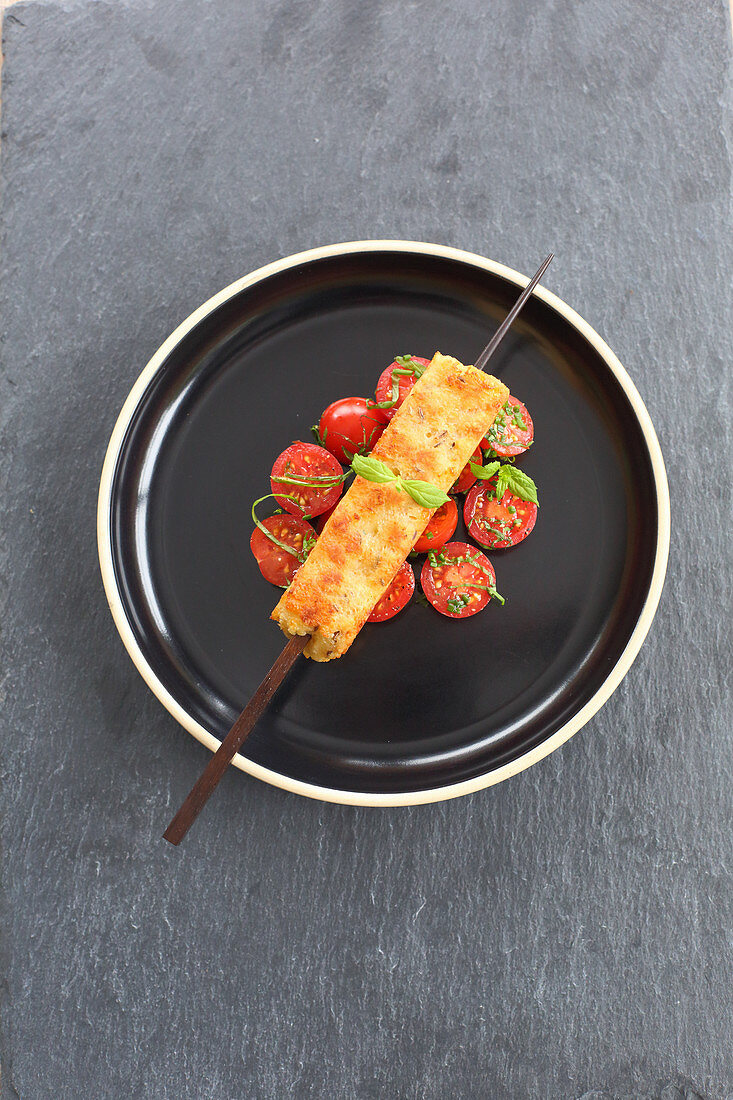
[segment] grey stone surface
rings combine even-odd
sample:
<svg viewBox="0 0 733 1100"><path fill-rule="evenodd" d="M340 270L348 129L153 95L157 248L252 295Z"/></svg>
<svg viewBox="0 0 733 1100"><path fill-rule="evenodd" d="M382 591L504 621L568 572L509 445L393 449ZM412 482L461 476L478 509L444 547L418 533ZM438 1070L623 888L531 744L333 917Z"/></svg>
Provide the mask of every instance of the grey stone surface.
<svg viewBox="0 0 733 1100"><path fill-rule="evenodd" d="M2 1097L7 1098L448 1098L723 1099L733 1094L731 897L730 510L730 30L724 1L462 0L457 4L348 0L329 2L90 2L18 3L4 19L0 602L2 611L3 911ZM175 324L210 294L256 265L317 243L376 236L428 239L470 248L529 272L550 247L558 254L546 282L602 331L631 372L654 418L668 464L673 504L672 562L658 617L634 669L604 710L562 750L513 781L464 800L422 808L382 811L318 805L231 773L181 851L167 847L159 834L207 755L150 696L119 643L102 595L95 554L95 494L104 448L118 409L142 365Z"/></svg>

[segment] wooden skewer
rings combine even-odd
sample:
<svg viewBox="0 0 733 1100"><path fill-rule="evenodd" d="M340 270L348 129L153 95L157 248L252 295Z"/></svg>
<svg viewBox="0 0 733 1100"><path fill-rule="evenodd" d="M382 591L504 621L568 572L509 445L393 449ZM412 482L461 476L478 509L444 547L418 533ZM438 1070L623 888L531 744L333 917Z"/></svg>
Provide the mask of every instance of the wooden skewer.
<svg viewBox="0 0 733 1100"><path fill-rule="evenodd" d="M208 763L206 767L163 835L171 844L178 845L184 837L217 785L235 755L259 719L290 669L301 653L311 635L291 637L223 741Z"/></svg>
<svg viewBox="0 0 733 1100"><path fill-rule="evenodd" d="M235 755L249 734L309 640L310 635L293 637L289 640L208 764L163 835L171 844L178 845L184 837L214 790ZM482 371L516 317L521 310L553 258L551 252L519 296L513 307L475 363L477 369Z"/></svg>

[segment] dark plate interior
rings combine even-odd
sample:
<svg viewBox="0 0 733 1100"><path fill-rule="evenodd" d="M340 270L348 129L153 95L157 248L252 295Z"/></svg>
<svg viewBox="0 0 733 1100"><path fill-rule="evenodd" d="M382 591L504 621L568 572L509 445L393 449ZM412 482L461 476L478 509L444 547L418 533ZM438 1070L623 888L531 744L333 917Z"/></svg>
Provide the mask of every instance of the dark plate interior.
<svg viewBox="0 0 733 1100"><path fill-rule="evenodd" d="M452 622L415 603L390 623L365 627L346 657L323 666L301 659L248 743L247 756L284 776L330 788L364 793L417 791L465 781L512 760L557 732L601 688L633 632L649 587L656 547L657 503L651 464L641 427L617 379L593 347L554 309L533 298L490 366L528 406L535 422L536 444L521 464L540 486L541 510L535 530L523 545L490 554L507 606L494 605L470 620ZM268 474L276 454L293 440L307 438L323 407L340 396L371 393L379 373L396 353L430 356L437 349L471 362L518 293L513 283L452 258L386 251L321 258L281 272L241 292L211 313L179 343L149 386L134 415L121 450L112 488L112 544L117 583L139 646L156 675L188 713L221 738L284 643L269 614L280 593L261 578L249 548L252 501L269 490Z"/></svg>

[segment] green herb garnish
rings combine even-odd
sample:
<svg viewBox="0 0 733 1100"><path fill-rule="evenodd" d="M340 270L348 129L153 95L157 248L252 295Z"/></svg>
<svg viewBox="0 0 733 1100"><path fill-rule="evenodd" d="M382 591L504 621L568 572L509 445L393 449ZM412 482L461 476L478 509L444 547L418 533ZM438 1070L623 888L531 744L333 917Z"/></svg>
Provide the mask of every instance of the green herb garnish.
<svg viewBox="0 0 733 1100"><path fill-rule="evenodd" d="M392 385L390 398L382 402L367 403L369 408L389 409L395 406L399 398L399 377L412 377L417 381L428 367L424 364L417 362L411 355L395 356L394 362L398 364L391 372Z"/></svg>
<svg viewBox="0 0 733 1100"><path fill-rule="evenodd" d="M355 456L351 465L355 473L367 480L380 484L389 484L398 480L398 476L393 473L386 464L377 459L372 456Z"/></svg>
<svg viewBox="0 0 733 1100"><path fill-rule="evenodd" d="M523 417L522 411L519 405L512 404L511 399L507 399L502 408L487 432L485 438L488 444L499 443L505 445L513 443L517 445L517 441L510 438L509 433L512 428L522 431L527 431L527 425Z"/></svg>
<svg viewBox="0 0 733 1100"><path fill-rule="evenodd" d="M468 581L464 581L455 587L464 588L462 587L480 589L488 592L491 598L497 599L502 605L505 604L505 599L501 596L493 585L485 585Z"/></svg>
<svg viewBox="0 0 733 1100"><path fill-rule="evenodd" d="M325 443L327 435L327 427L324 431L323 436L321 436L319 428L319 423L312 425L310 429L316 444L325 448Z"/></svg>
<svg viewBox="0 0 733 1100"><path fill-rule="evenodd" d="M275 494L266 494L266 495L254 501L251 512L253 521L268 539L281 549L295 557L302 565L316 541L313 536L307 536L300 551L298 551L282 542L266 528L256 515L256 507L263 501L271 497L275 498ZM288 499L295 499L294 497L286 494L276 494L280 497L284 496Z"/></svg>
<svg viewBox="0 0 733 1100"><path fill-rule="evenodd" d="M397 487L403 490L419 505L427 509L436 509L449 500L449 495L435 486L428 482L411 479L398 479Z"/></svg>
<svg viewBox="0 0 733 1100"><path fill-rule="evenodd" d="M364 416L362 419L362 440L353 454L345 445L341 448L349 461L351 461L355 455L364 456L370 454L373 445L372 440L374 433L374 429L372 429L367 436L367 428L363 421L367 419L379 427L379 422L373 418ZM368 409L374 406L368 405Z"/></svg>
<svg viewBox="0 0 733 1100"><path fill-rule="evenodd" d="M329 489L334 487L344 481L349 476L347 472L340 475L314 475L310 478L299 478L284 474L273 477L272 480L277 484L283 484L311 488L324 489Z"/></svg>
<svg viewBox="0 0 733 1100"><path fill-rule="evenodd" d="M466 594L458 594L458 595L447 600L447 609L454 614L458 614L467 606L471 599Z"/></svg>
<svg viewBox="0 0 733 1100"><path fill-rule="evenodd" d="M537 494L537 488L533 480L519 468L503 463L497 478L497 496L500 500L507 488L515 496L523 500L539 505Z"/></svg>
<svg viewBox="0 0 733 1100"><path fill-rule="evenodd" d="M470 461L470 468L475 477L481 480L489 480L497 473L501 465L500 461L493 461L486 466Z"/></svg>
<svg viewBox="0 0 733 1100"><path fill-rule="evenodd" d="M516 460L516 456L500 456L496 451L491 448L487 448L485 454L485 459L492 460L499 459L505 463L515 464ZM531 446L531 441L527 446L527 447Z"/></svg>
<svg viewBox="0 0 733 1100"><path fill-rule="evenodd" d="M307 557L312 549L315 545L318 537L314 535L307 535L303 542L301 553L303 556L303 561Z"/></svg>
<svg viewBox="0 0 733 1100"><path fill-rule="evenodd" d="M523 431L525 431L527 427L522 415L520 405L511 405L514 426Z"/></svg>
<svg viewBox="0 0 733 1100"><path fill-rule="evenodd" d="M489 592L489 597L495 599L503 605L506 601L498 592L493 584L483 584L476 582L462 579L452 586L455 590L455 595L447 600L446 605L452 613L457 614L468 605L470 598L460 591L464 588L468 589L473 588ZM442 548L438 551L429 551L427 557L429 564L434 568L447 565L466 563L477 566L480 571L489 577L489 571L479 563L479 552L475 551L453 557L447 556Z"/></svg>
<svg viewBox="0 0 733 1100"><path fill-rule="evenodd" d="M371 456L357 456L353 459L351 467L358 476L378 484L393 484L397 490L406 492L417 504L427 509L436 509L449 500L448 494L428 482L415 479L404 479L399 475L393 473L386 464Z"/></svg>
<svg viewBox="0 0 733 1100"><path fill-rule="evenodd" d="M537 488L533 480L523 471L509 463L502 463L495 461L485 466L472 462L470 464L471 470L478 479L489 480L496 476L496 482L495 491L497 500L501 500L507 489L515 496L523 500L539 505L537 494Z"/></svg>
<svg viewBox="0 0 733 1100"><path fill-rule="evenodd" d="M479 551L453 557L447 557L444 548L436 551L432 550L428 551L427 557L430 565L434 567L445 565L466 563L473 564L478 563ZM486 572L483 566L479 566L482 572Z"/></svg>

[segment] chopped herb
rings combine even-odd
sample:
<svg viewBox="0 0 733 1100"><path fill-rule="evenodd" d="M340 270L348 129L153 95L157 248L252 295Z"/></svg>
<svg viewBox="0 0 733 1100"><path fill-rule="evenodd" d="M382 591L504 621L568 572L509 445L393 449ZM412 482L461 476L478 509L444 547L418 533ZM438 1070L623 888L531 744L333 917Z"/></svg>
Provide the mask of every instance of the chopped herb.
<svg viewBox="0 0 733 1100"><path fill-rule="evenodd" d="M437 552L433 550L428 551L428 561L433 568L443 565L450 564L460 559L448 559L442 549Z"/></svg>
<svg viewBox="0 0 733 1100"><path fill-rule="evenodd" d="M458 614L467 606L471 598L464 594L460 594L447 600L447 609L454 614Z"/></svg>
<svg viewBox="0 0 733 1100"><path fill-rule="evenodd" d="M315 424L311 426L311 432L316 443L318 445L325 448L327 433L327 428L325 428L322 437L319 428L319 424Z"/></svg>
<svg viewBox="0 0 733 1100"><path fill-rule="evenodd" d="M445 550L441 549L437 551L429 551L427 556L430 564L434 568L445 565L466 563L471 564L476 564L479 560L479 552L475 551L453 557L446 556ZM479 565L480 570L486 572L483 566Z"/></svg>
<svg viewBox="0 0 733 1100"><path fill-rule="evenodd" d="M258 504L267 499L274 496L274 494L266 494L266 495L254 501L251 511L253 521L268 539L280 548L293 556L302 563L304 562L316 540L313 536L307 536L300 551L294 549L281 541L266 528L256 515L256 508ZM278 494L278 496L286 496L287 499L296 499L292 496L287 494ZM282 514L282 510L278 509L276 514Z"/></svg>
<svg viewBox="0 0 733 1100"><path fill-rule="evenodd" d="M367 408L389 409L394 407L399 399L399 377L413 377L416 382L427 368L424 364L418 362L411 355L395 356L394 362L398 365L392 369L391 374L392 385L390 398L381 402L369 402Z"/></svg>
<svg viewBox="0 0 733 1100"><path fill-rule="evenodd" d="M499 594L494 585L490 584L486 585L479 584L466 581L461 583L461 587L464 587L480 589L489 593L490 598L496 598L501 604L505 604L505 599Z"/></svg>
<svg viewBox="0 0 733 1100"><path fill-rule="evenodd" d="M288 485L292 485L312 488L325 489L332 488L346 480L348 473L343 473L339 475L314 475L310 478L301 478L293 477L287 474L278 475L272 479L276 484L284 483Z"/></svg>
<svg viewBox="0 0 733 1100"><path fill-rule="evenodd" d="M271 541L281 549L302 561L298 552L276 538L264 525L257 516L255 510L258 504L267 499L274 496L274 494L266 494L266 495L254 501L251 512L254 523L265 535ZM293 499L291 496L287 499Z"/></svg>

